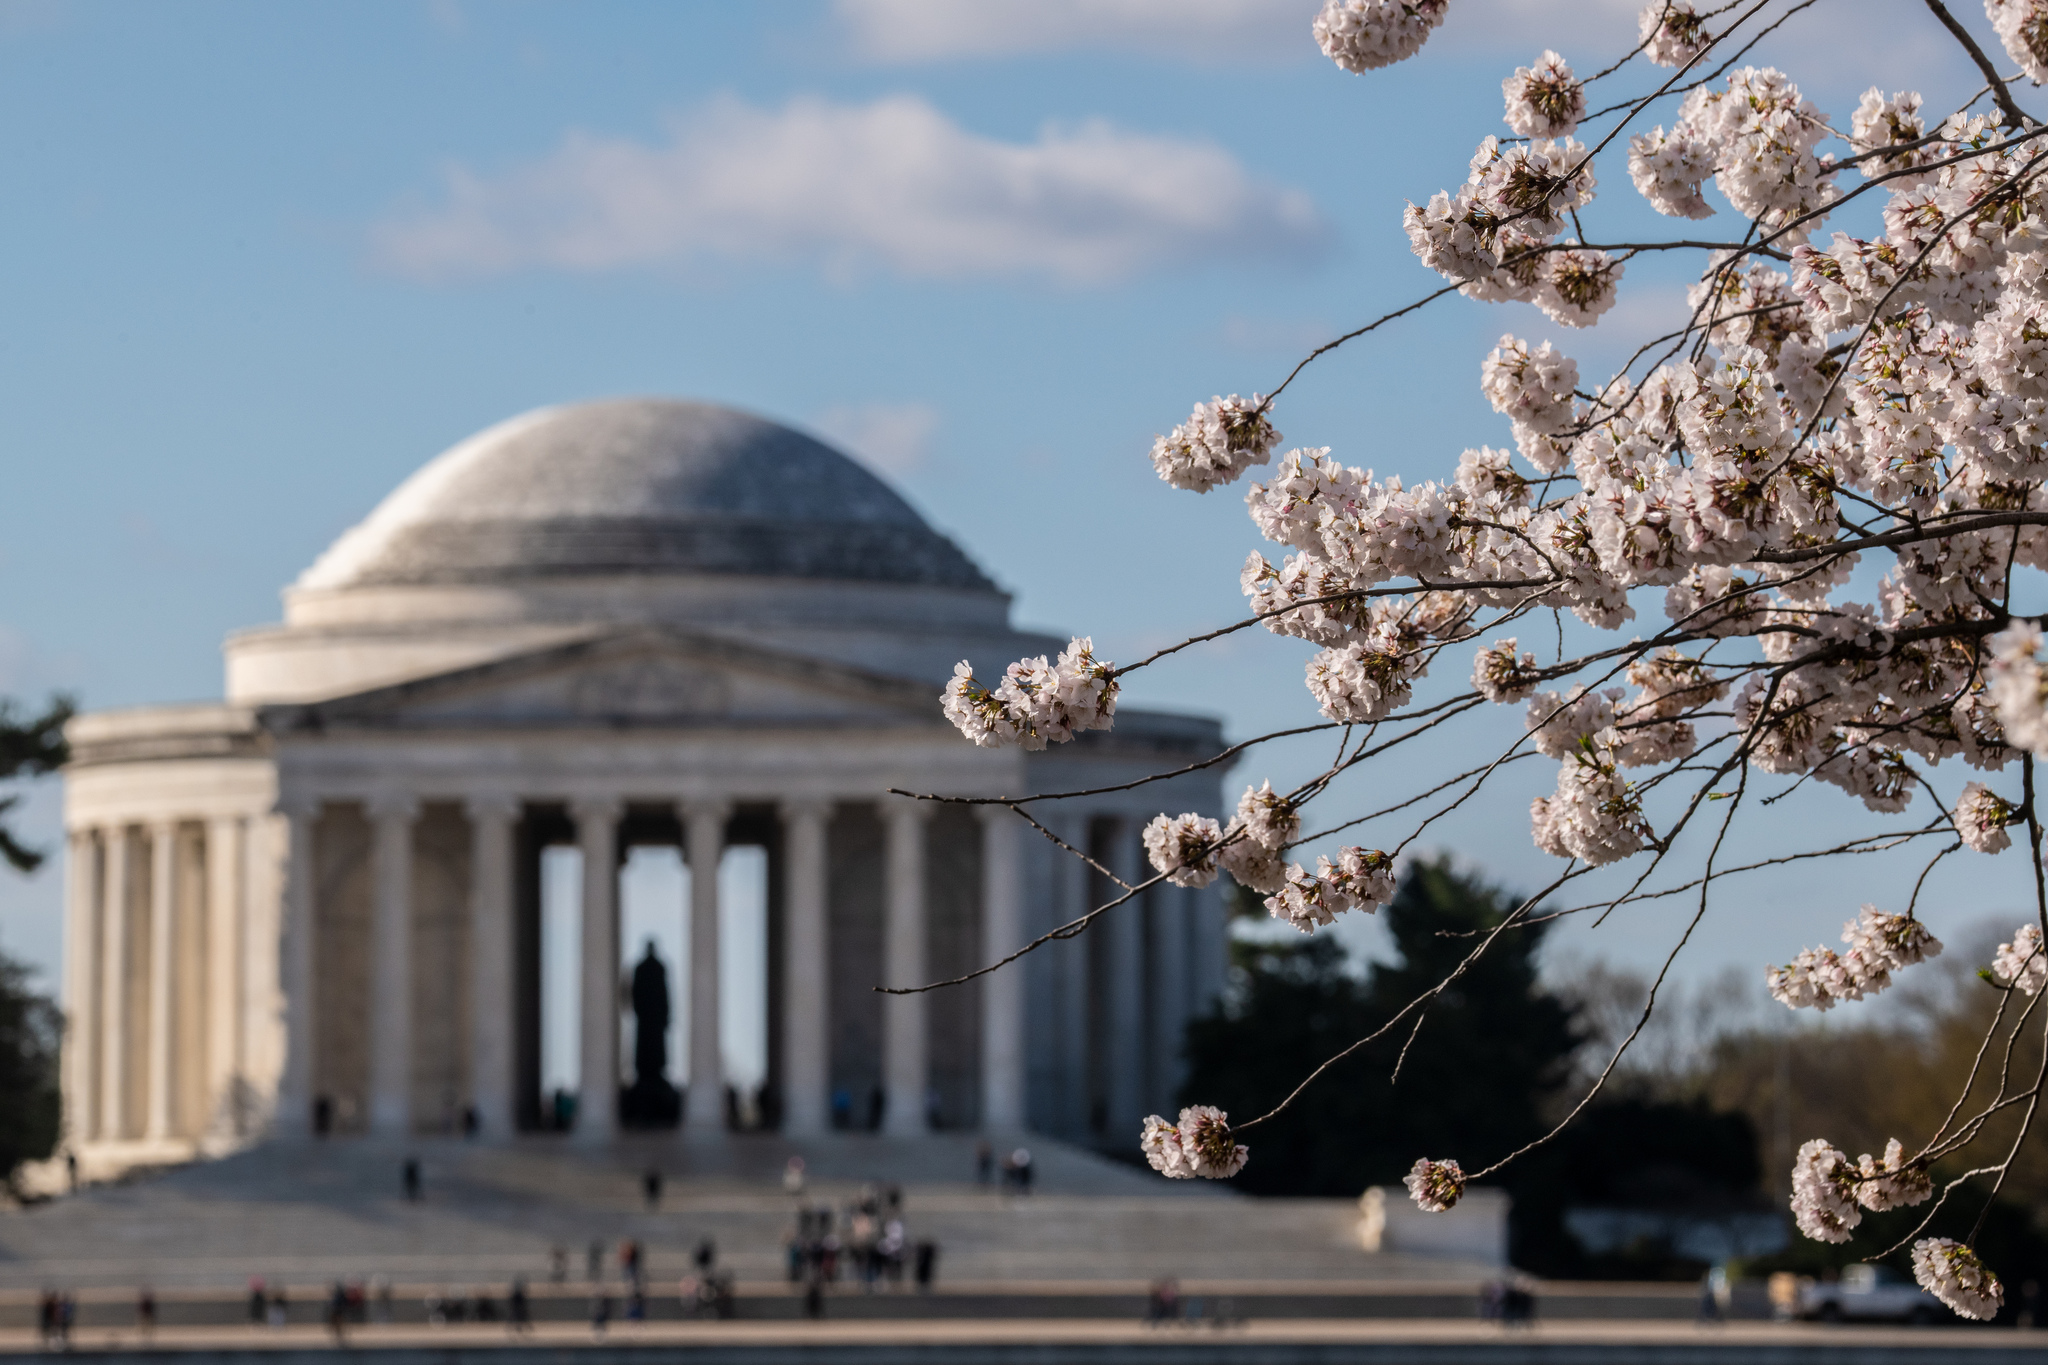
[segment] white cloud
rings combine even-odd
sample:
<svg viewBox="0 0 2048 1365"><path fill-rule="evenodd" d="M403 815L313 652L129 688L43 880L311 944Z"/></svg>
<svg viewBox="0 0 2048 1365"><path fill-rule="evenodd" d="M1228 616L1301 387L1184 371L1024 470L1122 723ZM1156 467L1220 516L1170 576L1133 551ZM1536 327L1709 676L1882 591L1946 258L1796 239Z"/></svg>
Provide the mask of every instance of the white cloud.
<svg viewBox="0 0 2048 1365"><path fill-rule="evenodd" d="M1303 0L835 0L835 12L861 57L884 62L913 62L1103 48L1216 61L1314 56L1308 28L1316 6Z"/></svg>
<svg viewBox="0 0 2048 1365"><path fill-rule="evenodd" d="M814 424L821 434L855 454L877 472L894 477L906 476L924 465L940 418L935 408L923 403L875 404L832 407L819 415Z"/></svg>
<svg viewBox="0 0 2048 1365"><path fill-rule="evenodd" d="M576 132L538 161L495 175L454 168L441 206L375 227L372 246L383 265L424 280L495 274L533 267L586 271L717 261L808 260L841 277L876 268L921 278L1037 276L1070 283L1107 281L1159 267L1211 259L1299 259L1319 252L1329 234L1306 194L1256 180L1229 152L1209 142L1131 132L1100 122L1048 127L1031 143L1007 143L968 132L916 95L897 95L854 107L806 97L769 111L726 98L672 124L666 142L655 145Z"/></svg>

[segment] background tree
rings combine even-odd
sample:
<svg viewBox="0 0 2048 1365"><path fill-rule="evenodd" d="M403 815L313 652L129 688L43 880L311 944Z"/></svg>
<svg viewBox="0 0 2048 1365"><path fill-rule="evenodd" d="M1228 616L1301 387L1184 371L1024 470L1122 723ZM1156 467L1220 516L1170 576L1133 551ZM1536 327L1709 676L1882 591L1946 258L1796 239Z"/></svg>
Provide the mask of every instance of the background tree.
<svg viewBox="0 0 2048 1365"><path fill-rule="evenodd" d="M26 715L10 699L0 699L0 784L55 772L68 758L69 752L63 728L76 711L72 699L59 695L38 715ZM8 817L20 801L19 795L0 796L0 854L16 871L33 872L43 863L44 853L24 845L8 827Z"/></svg>
<svg viewBox="0 0 2048 1365"><path fill-rule="evenodd" d="M28 968L0 954L0 1180L11 1184L21 1163L50 1156L62 1131L58 1066L63 1017L53 1001L32 990ZM56 771L69 757L63 727L74 713L72 700L58 696L38 715L23 714L10 700L0 700L0 782L36 777ZM43 864L45 852L25 845L8 826L7 817L19 803L19 795L0 796L0 854L15 871L31 873Z"/></svg>
<svg viewBox="0 0 2048 1365"><path fill-rule="evenodd" d="M0 954L0 1180L10 1184L21 1163L46 1158L55 1150L61 1119L58 1063L63 1020L55 1004L32 989L27 968Z"/></svg>

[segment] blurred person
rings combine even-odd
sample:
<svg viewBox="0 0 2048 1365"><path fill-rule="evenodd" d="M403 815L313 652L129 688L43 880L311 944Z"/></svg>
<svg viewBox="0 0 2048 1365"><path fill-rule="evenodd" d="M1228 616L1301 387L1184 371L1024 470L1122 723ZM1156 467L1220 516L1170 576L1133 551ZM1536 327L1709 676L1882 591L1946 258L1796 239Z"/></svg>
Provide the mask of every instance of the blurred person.
<svg viewBox="0 0 2048 1365"><path fill-rule="evenodd" d="M565 1283L568 1277L568 1254L566 1248L557 1244L550 1247L549 1256L549 1282L560 1284Z"/></svg>
<svg viewBox="0 0 2048 1365"><path fill-rule="evenodd" d="M601 1291L592 1295L591 1304L590 1326L593 1336L602 1337L607 1331L613 1308L612 1298L608 1292Z"/></svg>
<svg viewBox="0 0 2048 1365"><path fill-rule="evenodd" d="M995 1162L993 1145L985 1138L977 1141L976 1148L976 1175L977 1183L984 1186L991 1184L994 1176Z"/></svg>
<svg viewBox="0 0 2048 1365"><path fill-rule="evenodd" d="M799 1197L804 1193L806 1186L806 1163L800 1155L792 1155L787 1159L782 1179L783 1188L790 1197Z"/></svg>
<svg viewBox="0 0 2048 1365"><path fill-rule="evenodd" d="M152 1290L147 1286L143 1286L139 1291L136 1303L136 1316L137 1324L145 1340L152 1338L157 1324L157 1302Z"/></svg>
<svg viewBox="0 0 2048 1365"><path fill-rule="evenodd" d="M421 1174L419 1162L415 1158L409 1157L403 1162L402 1173L402 1187L404 1199L408 1202L418 1202L421 1197Z"/></svg>
<svg viewBox="0 0 2048 1365"><path fill-rule="evenodd" d="M586 1252L586 1269L588 1281L594 1284L600 1282L603 1276L604 1248L602 1241L592 1240L588 1245Z"/></svg>
<svg viewBox="0 0 2048 1365"><path fill-rule="evenodd" d="M250 1278L247 1305L247 1317L251 1326L262 1326L267 1318L268 1297L264 1279L260 1276Z"/></svg>
<svg viewBox="0 0 2048 1365"><path fill-rule="evenodd" d="M649 1168L642 1176L643 1197L646 1209L651 1212L659 1209L662 1199L664 1179L663 1173L658 1168Z"/></svg>
<svg viewBox="0 0 2048 1365"><path fill-rule="evenodd" d="M289 1323L289 1302L286 1288L281 1285L271 1291L266 1311L265 1321L271 1329L281 1329Z"/></svg>
<svg viewBox="0 0 2048 1365"><path fill-rule="evenodd" d="M530 1308L527 1285L523 1276L516 1276L511 1285L508 1297L508 1320L511 1330L516 1333L523 1333L531 1329Z"/></svg>
<svg viewBox="0 0 2048 1365"><path fill-rule="evenodd" d="M920 1240L915 1247L915 1282L920 1292L929 1292L934 1288L935 1270L939 1249L937 1244L930 1240Z"/></svg>
<svg viewBox="0 0 2048 1365"><path fill-rule="evenodd" d="M326 1309L326 1323L338 1346L346 1343L348 1299L346 1285L338 1278L332 1284Z"/></svg>

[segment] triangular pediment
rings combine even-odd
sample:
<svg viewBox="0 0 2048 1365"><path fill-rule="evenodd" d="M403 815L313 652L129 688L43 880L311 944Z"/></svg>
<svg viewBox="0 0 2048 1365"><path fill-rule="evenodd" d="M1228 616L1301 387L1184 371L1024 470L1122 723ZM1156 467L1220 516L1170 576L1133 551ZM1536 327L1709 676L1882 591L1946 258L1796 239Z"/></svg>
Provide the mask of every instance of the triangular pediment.
<svg viewBox="0 0 2048 1365"><path fill-rule="evenodd" d="M939 722L937 686L677 629L651 627L593 637L316 703L264 708L264 723L276 733L335 728L618 727Z"/></svg>

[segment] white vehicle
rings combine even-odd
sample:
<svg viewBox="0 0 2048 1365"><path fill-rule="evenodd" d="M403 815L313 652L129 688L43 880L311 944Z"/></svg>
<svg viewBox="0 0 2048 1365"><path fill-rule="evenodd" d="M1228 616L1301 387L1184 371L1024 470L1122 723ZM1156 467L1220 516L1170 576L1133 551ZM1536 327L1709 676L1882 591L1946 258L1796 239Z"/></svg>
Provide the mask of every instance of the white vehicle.
<svg viewBox="0 0 2048 1365"><path fill-rule="evenodd" d="M1838 1282L1801 1285L1798 1295L1797 1317L1825 1321L1899 1321L1927 1324L1949 1320L1953 1316L1943 1304L1912 1280L1887 1266L1859 1264L1843 1268Z"/></svg>

